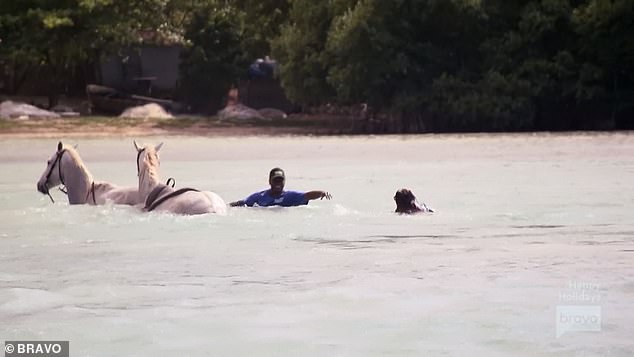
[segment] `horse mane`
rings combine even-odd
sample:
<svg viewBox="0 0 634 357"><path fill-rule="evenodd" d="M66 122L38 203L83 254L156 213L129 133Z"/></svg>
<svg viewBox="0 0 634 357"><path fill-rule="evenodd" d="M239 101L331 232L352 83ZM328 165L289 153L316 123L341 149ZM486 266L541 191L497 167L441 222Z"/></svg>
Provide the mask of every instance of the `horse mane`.
<svg viewBox="0 0 634 357"><path fill-rule="evenodd" d="M145 153L146 153L143 157L143 161L150 170L159 166L158 157L158 155L154 147L150 145L144 145Z"/></svg>
<svg viewBox="0 0 634 357"><path fill-rule="evenodd" d="M144 155L142 155L142 160L141 160L144 164L146 172L148 178L150 178L155 181L160 181L160 175L158 169L160 164L157 152L154 146L150 145L146 145L142 148L146 151Z"/></svg>
<svg viewBox="0 0 634 357"><path fill-rule="evenodd" d="M67 155L71 156L76 167L85 172L92 178L92 176L89 170L88 170L76 149L72 147L63 147L66 151Z"/></svg>

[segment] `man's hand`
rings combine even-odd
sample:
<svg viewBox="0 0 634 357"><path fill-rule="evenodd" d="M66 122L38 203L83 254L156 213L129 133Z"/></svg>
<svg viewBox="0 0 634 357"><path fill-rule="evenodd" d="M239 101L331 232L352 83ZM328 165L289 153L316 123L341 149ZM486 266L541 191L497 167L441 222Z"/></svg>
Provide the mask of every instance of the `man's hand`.
<svg viewBox="0 0 634 357"><path fill-rule="evenodd" d="M328 200L332 199L332 195L328 192L322 191L321 194L320 200L321 199L323 200L324 198Z"/></svg>
<svg viewBox="0 0 634 357"><path fill-rule="evenodd" d="M311 191L306 193L305 194L305 198L308 200L322 199L326 198L328 200L332 199L332 195L329 193L325 191Z"/></svg>

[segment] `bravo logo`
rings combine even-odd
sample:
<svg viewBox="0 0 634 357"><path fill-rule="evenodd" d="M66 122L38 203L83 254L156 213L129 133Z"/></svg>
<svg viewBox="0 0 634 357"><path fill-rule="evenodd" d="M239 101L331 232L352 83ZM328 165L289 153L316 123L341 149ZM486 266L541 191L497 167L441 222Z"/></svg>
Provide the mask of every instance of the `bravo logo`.
<svg viewBox="0 0 634 357"><path fill-rule="evenodd" d="M44 357L69 357L69 341L5 341L5 357L13 356L20 357L27 357L31 356Z"/></svg>
<svg viewBox="0 0 634 357"><path fill-rule="evenodd" d="M595 331L601 331L601 306L581 305L559 305L556 310L556 337L558 338L568 332Z"/></svg>
<svg viewBox="0 0 634 357"><path fill-rule="evenodd" d="M25 344L18 344L17 352L21 354L49 354L54 353L52 354L57 354L61 353L62 348L60 344L56 344L40 343L36 344L30 343Z"/></svg>

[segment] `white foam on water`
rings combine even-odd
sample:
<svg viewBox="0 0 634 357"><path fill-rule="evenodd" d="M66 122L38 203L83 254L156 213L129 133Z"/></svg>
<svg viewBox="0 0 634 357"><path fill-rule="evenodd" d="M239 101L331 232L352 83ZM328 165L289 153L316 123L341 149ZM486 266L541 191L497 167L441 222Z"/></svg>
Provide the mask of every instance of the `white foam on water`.
<svg viewBox="0 0 634 357"><path fill-rule="evenodd" d="M65 297L64 295L50 292L45 290L29 288L7 288L2 294L0 301L4 301L0 305L0 311L9 315L13 314L20 315L34 314L40 311L44 311L58 308L64 305Z"/></svg>

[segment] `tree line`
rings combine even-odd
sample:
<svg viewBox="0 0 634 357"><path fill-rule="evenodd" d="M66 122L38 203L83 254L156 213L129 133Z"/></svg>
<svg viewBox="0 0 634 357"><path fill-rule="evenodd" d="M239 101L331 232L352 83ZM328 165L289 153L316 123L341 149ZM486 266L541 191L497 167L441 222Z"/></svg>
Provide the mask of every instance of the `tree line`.
<svg viewBox="0 0 634 357"><path fill-rule="evenodd" d="M0 57L16 86L26 72L35 67L43 68L53 94L63 92L66 81L79 71L89 72L103 55L144 42L142 34L148 32L183 45L179 94L195 106L209 100L220 101L228 88L245 75L245 69L252 60L269 55L279 62L279 78L288 97L299 106L306 108L328 104L341 107L363 105L363 118L372 124L367 130L382 132L568 130L593 129L634 129L634 0L175 0L0 0Z"/></svg>

